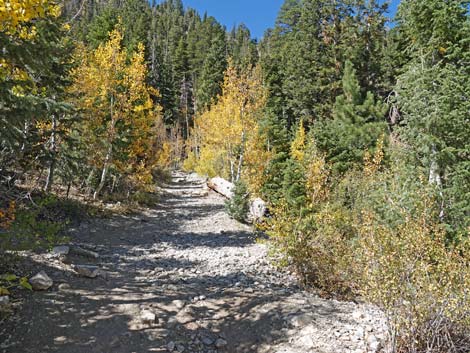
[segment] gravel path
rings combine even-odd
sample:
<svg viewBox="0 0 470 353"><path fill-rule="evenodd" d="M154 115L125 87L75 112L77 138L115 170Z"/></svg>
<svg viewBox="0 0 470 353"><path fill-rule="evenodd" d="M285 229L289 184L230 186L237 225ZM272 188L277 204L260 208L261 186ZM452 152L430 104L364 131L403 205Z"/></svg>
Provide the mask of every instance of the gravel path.
<svg viewBox="0 0 470 353"><path fill-rule="evenodd" d="M224 212L224 199L206 188L203 180L194 175L174 173L172 183L165 188L165 196L160 205L137 216L91 221L72 231L72 239L82 247L99 253L98 260L76 255L37 254L31 258L38 270L43 268L54 281L53 287L46 292L30 292L15 303L15 314L0 322L0 353L39 353L46 352L81 353L186 352L191 353L254 352L293 353L374 352L379 349L384 325L377 311L365 305L323 299L299 289L293 276L276 270L268 261L266 245L257 242L251 228L234 221ZM95 279L77 276L73 265L98 265L101 274Z"/></svg>

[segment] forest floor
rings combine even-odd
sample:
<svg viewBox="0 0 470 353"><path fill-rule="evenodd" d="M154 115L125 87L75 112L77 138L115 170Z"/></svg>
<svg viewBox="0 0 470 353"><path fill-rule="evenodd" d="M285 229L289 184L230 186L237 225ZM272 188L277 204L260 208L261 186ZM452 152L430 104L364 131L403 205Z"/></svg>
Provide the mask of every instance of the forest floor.
<svg viewBox="0 0 470 353"><path fill-rule="evenodd" d="M91 219L70 230L71 243L99 253L97 260L75 255L59 256L53 253L30 254L21 261L35 272L43 270L53 279L54 285L47 291L22 291L13 299L13 313L0 321L0 353L41 353L45 352L86 353L198 352L209 353L223 352L234 353L305 353L374 352L380 350L380 342L384 335L384 321L379 311L368 305L324 299L299 287L292 273L274 268L268 256L268 245L258 241L251 227L238 223L225 213L223 197L207 189L204 180L194 175L175 172L171 182L164 189L159 205L133 216L115 216L108 219ZM73 265L97 265L101 270L95 279L78 276Z"/></svg>

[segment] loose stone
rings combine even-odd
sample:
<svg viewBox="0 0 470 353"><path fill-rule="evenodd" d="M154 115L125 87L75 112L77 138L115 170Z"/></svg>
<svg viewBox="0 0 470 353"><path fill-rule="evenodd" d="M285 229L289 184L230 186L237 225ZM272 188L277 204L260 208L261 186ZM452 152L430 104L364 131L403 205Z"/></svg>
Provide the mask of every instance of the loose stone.
<svg viewBox="0 0 470 353"><path fill-rule="evenodd" d="M5 306L7 306L9 304L10 300L9 301L9 296L0 296L0 307Z"/></svg>
<svg viewBox="0 0 470 353"><path fill-rule="evenodd" d="M76 265L72 267L74 268L74 270L80 275L84 277L92 278L96 278L100 273L100 269L96 266L86 265Z"/></svg>
<svg viewBox="0 0 470 353"><path fill-rule="evenodd" d="M41 271L30 279L29 282L34 290L38 291L45 290L49 289L53 284L53 280L43 271Z"/></svg>

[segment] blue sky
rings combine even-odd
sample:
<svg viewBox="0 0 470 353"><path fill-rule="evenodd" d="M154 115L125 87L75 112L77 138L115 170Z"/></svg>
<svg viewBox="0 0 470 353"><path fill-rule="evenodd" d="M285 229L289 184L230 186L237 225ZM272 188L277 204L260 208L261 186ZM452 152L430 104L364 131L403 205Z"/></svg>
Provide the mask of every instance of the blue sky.
<svg viewBox="0 0 470 353"><path fill-rule="evenodd" d="M183 0L184 5L197 9L202 14L207 11L209 15L213 16L230 30L235 24L244 23L252 31L252 37L261 38L266 29L273 26L279 10L284 2L284 0ZM392 0L391 10L394 12L400 0Z"/></svg>

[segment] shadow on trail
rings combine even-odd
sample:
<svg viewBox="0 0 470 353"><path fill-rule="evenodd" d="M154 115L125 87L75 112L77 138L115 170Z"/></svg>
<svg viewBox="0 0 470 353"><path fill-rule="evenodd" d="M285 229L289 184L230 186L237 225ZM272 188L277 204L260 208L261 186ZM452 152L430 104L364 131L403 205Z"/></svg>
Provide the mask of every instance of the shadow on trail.
<svg viewBox="0 0 470 353"><path fill-rule="evenodd" d="M95 220L71 233L75 242L95 246L100 255L100 259L71 258L74 264L98 264L106 274L94 279L79 277L67 266L48 255L35 260L30 257L24 257L24 265L32 274L44 269L56 283L46 292L15 291L12 298L21 304L13 316L0 324L0 353L48 353L121 353L168 352L167 345L170 341L184 346L184 352L217 352L240 353L261 352L262 347L282 340L289 325L286 319L290 314L285 303L292 299L292 290L276 285L260 287L256 275L245 272L242 259L236 271L212 276L204 272L202 260L178 257L183 250L206 248L210 251L233 247L242 249L254 244L256 236L250 231L218 228L215 218L210 231L202 231L190 222L194 219L211 223L213 215L225 211L222 200L203 203L189 195L171 194L163 197L164 206L138 217L117 217L107 220ZM182 191L197 188L183 183L171 183L168 188ZM150 323L143 320L141 313L147 309L156 315L157 321ZM222 336L228 345L217 350L213 343ZM319 307L318 315L336 316L334 311Z"/></svg>

